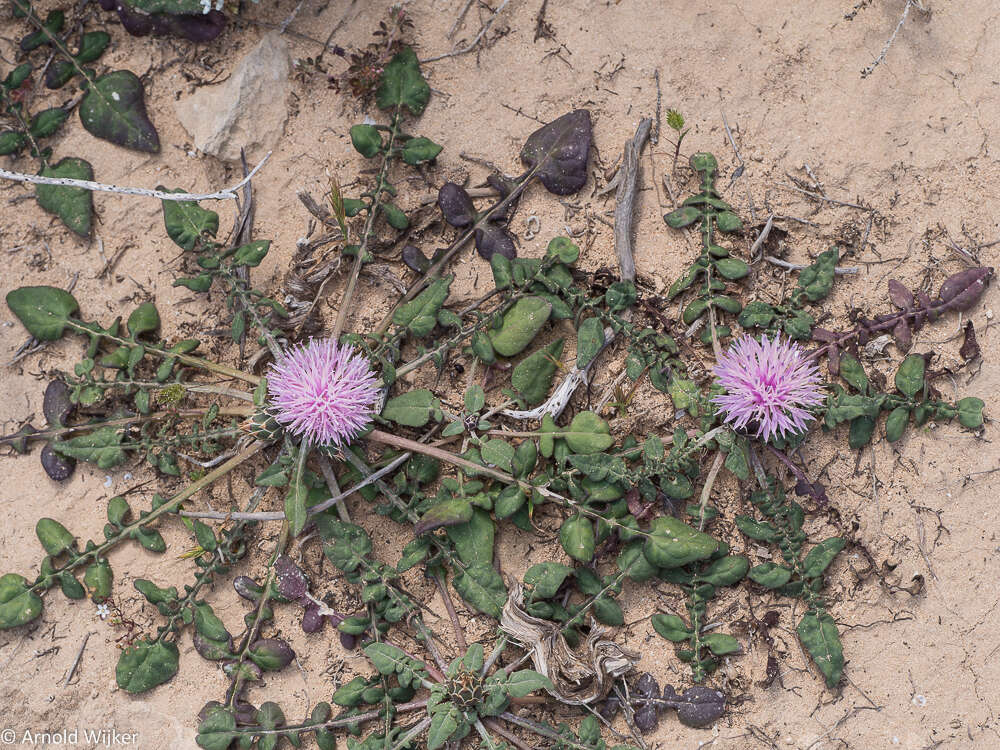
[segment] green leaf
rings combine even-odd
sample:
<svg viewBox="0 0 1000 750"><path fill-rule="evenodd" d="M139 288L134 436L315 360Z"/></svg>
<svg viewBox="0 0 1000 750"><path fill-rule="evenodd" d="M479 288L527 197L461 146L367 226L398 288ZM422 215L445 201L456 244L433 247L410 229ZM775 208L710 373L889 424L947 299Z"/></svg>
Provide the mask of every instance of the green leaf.
<svg viewBox="0 0 1000 750"><path fill-rule="evenodd" d="M535 599L546 599L555 596L567 577L574 571L571 567L555 562L546 562L533 565L524 573L524 583L526 588L531 591Z"/></svg>
<svg viewBox="0 0 1000 750"><path fill-rule="evenodd" d="M985 405L984 401L975 397L965 397L956 403L958 419L961 425L970 429L975 429L983 425L983 418L982 411Z"/></svg>
<svg viewBox="0 0 1000 750"><path fill-rule="evenodd" d="M436 322L436 317L448 295L450 285L454 277L449 275L434 282L410 302L397 309L393 315L393 323L397 325L407 327L412 334L418 338L428 335L433 329Z"/></svg>
<svg viewBox="0 0 1000 750"><path fill-rule="evenodd" d="M366 158L371 158L378 154L382 147L382 139L380 133L373 125L367 124L357 124L350 128L350 136L352 144L356 151Z"/></svg>
<svg viewBox="0 0 1000 750"><path fill-rule="evenodd" d="M384 676L392 675L399 669L408 669L414 664L413 660L397 647L383 642L374 642L364 647L364 652L378 672Z"/></svg>
<svg viewBox="0 0 1000 750"><path fill-rule="evenodd" d="M650 535L644 545L643 552L649 562L658 568L672 568L681 566L697 560L704 559L715 553L719 546L719 542L708 534L693 529L675 517L668 517L655 518L651 525Z"/></svg>
<svg viewBox="0 0 1000 750"><path fill-rule="evenodd" d="M27 580L18 574L9 573L0 577L0 629L7 629L23 625L35 619L41 614L43 605L42 599L36 594L31 592Z"/></svg>
<svg viewBox="0 0 1000 750"><path fill-rule="evenodd" d="M728 556L717 559L707 568L698 575L698 580L716 586L730 586L744 578L749 570L749 562L745 556Z"/></svg>
<svg viewBox="0 0 1000 750"><path fill-rule="evenodd" d="M494 547L495 531L494 522L488 513L481 509L475 508L468 523L447 527L447 535L454 545L460 560L467 565L492 564Z"/></svg>
<svg viewBox="0 0 1000 750"><path fill-rule="evenodd" d="M507 442L499 438L493 438L483 443L480 447L482 460L487 464L493 465L508 473L512 472L512 463L515 453L515 449Z"/></svg>
<svg viewBox="0 0 1000 750"><path fill-rule="evenodd" d="M110 469L126 461L126 453L120 446L124 434L120 427L101 427L88 434L75 437L67 441L55 441L51 443L53 450L62 455L93 463L102 469Z"/></svg>
<svg viewBox="0 0 1000 750"><path fill-rule="evenodd" d="M776 314L774 308L770 305L757 299L748 303L744 308L738 317L737 321L742 328L763 327L767 327L774 319Z"/></svg>
<svg viewBox="0 0 1000 750"><path fill-rule="evenodd" d="M160 317L156 308L151 302L143 302L129 317L127 323L127 329L131 336L135 338L144 333L155 331L160 325Z"/></svg>
<svg viewBox="0 0 1000 750"><path fill-rule="evenodd" d="M850 422L848 446L853 450L859 450L870 443L875 430L876 422L874 418L867 416L861 416L854 419Z"/></svg>
<svg viewBox="0 0 1000 750"><path fill-rule="evenodd" d="M730 635L719 633L710 633L702 637L701 642L716 656L721 656L736 653L741 650L740 644L737 639Z"/></svg>
<svg viewBox="0 0 1000 750"><path fill-rule="evenodd" d="M217 705L210 709L199 725L196 739L197 745L205 750L227 750L237 736L235 715L232 710L221 705Z"/></svg>
<svg viewBox="0 0 1000 750"><path fill-rule="evenodd" d="M475 355L486 364L493 364L496 360L496 356L491 342L488 335L483 331L477 331L472 337L470 341L470 345ZM493 258L504 257L496 253Z"/></svg>
<svg viewBox="0 0 1000 750"><path fill-rule="evenodd" d="M36 188L36 199L43 209L58 216L67 227L82 237L89 237L92 225L93 209L92 191L79 187L38 184ZM94 179L93 169L90 163L82 159L71 157L66 157L53 166L44 166L39 174L46 177L66 178L91 181Z"/></svg>
<svg viewBox="0 0 1000 750"><path fill-rule="evenodd" d="M822 673L829 688L835 687L841 678L844 664L843 652L836 624L828 613L807 612L803 617L797 629L800 640L806 648L820 672Z"/></svg>
<svg viewBox="0 0 1000 750"><path fill-rule="evenodd" d="M750 579L759 584L768 588L778 588L786 583L790 580L792 573L790 569L771 562L767 562L751 568L748 574Z"/></svg>
<svg viewBox="0 0 1000 750"><path fill-rule="evenodd" d="M138 541L142 547L150 551L158 553L162 553L166 551L166 544L162 536L157 530L144 527L139 527L132 532L132 537Z"/></svg>
<svg viewBox="0 0 1000 750"><path fill-rule="evenodd" d="M560 236L552 239L548 244L546 250L546 258L554 258L565 264L570 265L574 264L579 257L580 251L578 246L568 237Z"/></svg>
<svg viewBox="0 0 1000 750"><path fill-rule="evenodd" d="M820 576L832 562L838 553L844 548L846 541L839 537L831 537L816 545L808 554L803 562L803 576L807 578L814 578Z"/></svg>
<svg viewBox="0 0 1000 750"><path fill-rule="evenodd" d="M308 498L309 490L304 480L305 466L308 451L305 446L300 446L296 460L296 470L290 478L288 491L285 498L284 507L285 518L289 525L289 530L292 537L297 536L304 529L308 516L306 502Z"/></svg>
<svg viewBox="0 0 1000 750"><path fill-rule="evenodd" d="M736 258L728 257L715 260L713 264L722 277L729 280L737 280L743 278L749 274L749 266L743 261Z"/></svg>
<svg viewBox="0 0 1000 750"><path fill-rule="evenodd" d="M231 636L221 620L207 603L196 605L194 615L194 624L197 632L205 638L215 641L227 641Z"/></svg>
<svg viewBox="0 0 1000 750"><path fill-rule="evenodd" d="M60 523L50 518L40 518L36 525L36 534L47 554L54 557L67 550L71 550L74 545L74 536Z"/></svg>
<svg viewBox="0 0 1000 750"><path fill-rule="evenodd" d="M804 293L808 300L815 302L828 296L831 290L835 274L835 268L839 258L839 250L835 247L820 254L812 265L802 270L799 276L796 293Z"/></svg>
<svg viewBox="0 0 1000 750"><path fill-rule="evenodd" d="M428 389L415 389L388 400L382 412L382 417L403 426L414 427L422 427L429 421L434 413L440 409L440 403Z"/></svg>
<svg viewBox="0 0 1000 750"><path fill-rule="evenodd" d="M388 223L392 227L401 231L405 230L409 225L409 221L404 212L392 203L387 202L380 205Z"/></svg>
<svg viewBox="0 0 1000 750"><path fill-rule="evenodd" d="M418 523L414 525L414 533L418 536L443 527L455 526L469 522L473 518L474 508L466 498L458 497L440 501L429 508L423 515Z"/></svg>
<svg viewBox="0 0 1000 750"><path fill-rule="evenodd" d="M136 642L121 654L116 669L116 678L118 686L129 693L142 693L168 681L177 673L179 664L179 652L175 643L160 641L152 641L144 639Z"/></svg>
<svg viewBox="0 0 1000 750"><path fill-rule="evenodd" d="M0 133L0 156L10 155L16 153L29 143L26 135L20 132L8 130Z"/></svg>
<svg viewBox="0 0 1000 750"><path fill-rule="evenodd" d="M539 349L528 356L515 367L511 377L511 386L520 393L528 406L534 406L545 401L552 383L563 348L564 339L560 338L545 347Z"/></svg>
<svg viewBox="0 0 1000 750"><path fill-rule="evenodd" d="M474 384L467 389L464 398L464 404L466 412L470 414L474 414L478 412L485 406L486 400L486 396L485 391L482 386L478 384Z"/></svg>
<svg viewBox="0 0 1000 750"><path fill-rule="evenodd" d="M668 226L677 229L688 226L702 218L702 210L694 206L683 206L667 214L663 217Z"/></svg>
<svg viewBox="0 0 1000 750"><path fill-rule="evenodd" d="M846 352L841 355L839 375L856 390L862 393L868 393L869 380L862 365L854 356Z"/></svg>
<svg viewBox="0 0 1000 750"><path fill-rule="evenodd" d="M417 57L410 47L404 47L384 68L380 85L376 93L376 105L382 109L395 109L405 106L415 117L422 114L429 100L430 88L422 75Z"/></svg>
<svg viewBox="0 0 1000 750"><path fill-rule="evenodd" d="M215 238L219 227L219 217L216 212L201 208L197 202L187 201L163 200L162 204L165 228L170 239L185 251L190 251L195 248L200 238ZM162 192L181 193L188 192L183 189L168 189L162 186L156 188Z"/></svg>
<svg viewBox="0 0 1000 750"><path fill-rule="evenodd" d="M680 616L672 615L657 614L652 616L651 621L654 630L662 637L673 642L683 642L688 640L691 636L691 632Z"/></svg>
<svg viewBox="0 0 1000 750"><path fill-rule="evenodd" d="M899 406L891 411L886 420L885 429L886 437L889 442L896 442L903 436L910 417L910 409L906 406Z"/></svg>
<svg viewBox="0 0 1000 750"><path fill-rule="evenodd" d="M111 596L113 575L109 562L102 558L88 566L84 574L83 581L90 591L92 600L96 603L101 603Z"/></svg>
<svg viewBox="0 0 1000 750"><path fill-rule="evenodd" d="M232 260L233 265L237 267L243 266L250 267L255 267L259 265L268 252L271 244L271 240L257 240L243 245L236 249L233 255Z"/></svg>
<svg viewBox="0 0 1000 750"><path fill-rule="evenodd" d="M490 564L470 566L453 580L453 586L466 602L479 611L499 619L504 605L507 599L507 590L500 575Z"/></svg>
<svg viewBox="0 0 1000 750"><path fill-rule="evenodd" d="M32 336L42 341L52 341L60 338L70 317L80 308L73 295L58 288L47 286L23 287L10 291L6 297L7 305L18 318Z"/></svg>
<svg viewBox="0 0 1000 750"><path fill-rule="evenodd" d="M614 439L610 434L610 428L607 422L593 412L585 411L577 414L571 422L568 428L559 434L565 439L571 451L576 454L594 454L605 450L614 444Z"/></svg>
<svg viewBox="0 0 1000 750"><path fill-rule="evenodd" d="M563 522L559 533L560 542L567 555L576 560L586 563L593 559L595 548L595 538L592 520L581 515L575 515Z"/></svg>
<svg viewBox="0 0 1000 750"><path fill-rule="evenodd" d="M604 328L600 318L596 317L585 318L580 324L577 333L577 360L576 365L578 369L583 369L597 356L604 344L605 340Z"/></svg>
<svg viewBox="0 0 1000 750"><path fill-rule="evenodd" d="M337 689L334 693L331 700L334 704L345 707L354 707L360 704L362 699L362 695L368 687L368 681L361 676L357 676Z"/></svg>
<svg viewBox="0 0 1000 750"><path fill-rule="evenodd" d="M74 57L78 63L83 64L89 63L98 59L106 49L111 40L110 34L104 31L93 31L87 32L82 35L78 52Z"/></svg>
<svg viewBox="0 0 1000 750"><path fill-rule="evenodd" d="M402 150L402 157L404 162L411 165L415 165L427 162L433 160L442 151L443 147L424 137L416 137L407 141Z"/></svg>
<svg viewBox="0 0 1000 750"><path fill-rule="evenodd" d="M450 702L431 715L431 722L428 730L426 744L427 750L438 750L446 745L452 736L456 734L459 726L458 719L458 709Z"/></svg>
<svg viewBox="0 0 1000 750"><path fill-rule="evenodd" d="M723 211L715 215L716 225L719 231L726 233L736 232L742 230L742 223L739 217L734 213L730 211Z"/></svg>
<svg viewBox="0 0 1000 750"><path fill-rule="evenodd" d="M85 128L93 135L124 147L148 153L157 153L160 149L158 135L147 115L142 84L135 74L127 70L117 70L103 75L88 86L87 92L79 105L80 119Z"/></svg>
<svg viewBox="0 0 1000 750"><path fill-rule="evenodd" d="M519 353L527 347L548 320L552 310L552 304L539 296L530 296L519 299L510 310L506 312L499 330L490 330L489 335L494 349L500 356L510 357Z"/></svg>
<svg viewBox="0 0 1000 750"><path fill-rule="evenodd" d="M745 481L749 479L750 470L746 450L745 440L739 439L733 444L732 448L726 456L725 463L725 467L738 478Z"/></svg>
<svg viewBox="0 0 1000 750"><path fill-rule="evenodd" d="M612 599L606 596L601 596L594 601L592 609L596 620L600 623L614 627L620 626L624 624L624 614L620 606Z"/></svg>
<svg viewBox="0 0 1000 750"><path fill-rule="evenodd" d="M554 691L554 687L548 677L530 669L524 669L513 672L509 677L506 684L507 691L512 697L521 698L526 696L533 692L543 689L550 691Z"/></svg>
<svg viewBox="0 0 1000 750"><path fill-rule="evenodd" d="M773 542L777 541L781 536L777 528L766 522L759 522L745 516L738 516L735 520L737 526L743 534L750 538L758 541Z"/></svg>
<svg viewBox="0 0 1000 750"><path fill-rule="evenodd" d="M898 390L905 395L912 398L924 388L925 360L923 356L914 354L906 357L901 364L895 376L895 384Z"/></svg>
<svg viewBox="0 0 1000 750"><path fill-rule="evenodd" d="M55 134L58 129L69 117L69 111L56 107L43 110L33 116L29 125L29 131L33 138L40 139L49 137ZM81 178L84 179L93 179L91 178Z"/></svg>

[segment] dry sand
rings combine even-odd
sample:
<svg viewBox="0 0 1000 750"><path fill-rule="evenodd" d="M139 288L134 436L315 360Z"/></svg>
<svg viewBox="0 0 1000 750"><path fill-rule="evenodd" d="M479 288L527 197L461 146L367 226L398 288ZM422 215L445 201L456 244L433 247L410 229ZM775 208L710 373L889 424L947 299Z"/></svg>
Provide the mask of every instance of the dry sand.
<svg viewBox="0 0 1000 750"><path fill-rule="evenodd" d="M853 249L862 273L839 282L825 307L839 322L852 307L873 314L887 311L887 278L932 288L963 266L947 240L969 248L1000 238L1000 173L995 142L1000 114L1000 13L990 0L955 3L925 0L929 13L913 8L882 65L866 80L860 76L893 31L905 5L902 0L808 3L786 0L716 3L550 0L545 19L555 36L534 39L541 0L511 0L476 51L425 65L434 94L417 131L446 146L428 180L407 183L403 205L465 170L478 182L487 171L458 154L483 157L514 173L520 143L538 124L579 106L593 111L595 136L591 182L562 205L538 188L529 190L512 227L522 237L532 214L541 222L537 238L521 242L521 254L536 257L557 232L579 232L585 270L615 264L611 229L602 222L614 199L591 197L641 117L656 113L658 73L664 106L680 109L691 127L682 151L711 150L722 164L721 188L744 218L792 214L816 225L785 221L787 259L803 263L834 242ZM833 508L809 522L816 533L844 532L855 538L830 573L829 590L849 661L840 690L825 691L797 644L787 599L775 637L783 683L762 688L767 648L741 628L747 593L715 605L712 613L743 639L747 654L731 659L716 678L739 702L713 730L687 730L668 715L649 740L665 748L855 748L1000 748L999 506L1000 476L992 422L980 439L950 423L912 431L895 446L881 440L856 463L843 434L814 436L803 451L814 474L825 467ZM0 634L0 724L17 730L109 727L139 734L139 748L193 748L197 709L224 691L223 673L199 659L184 634L180 674L150 694L133 697L114 687L117 629L97 618L92 602L70 602L53 590L36 624ZM221 303L170 286L184 265L165 234L158 200L97 195L97 242L80 242L34 204L26 187L0 185L1 293L26 284L66 285L74 275L85 315L106 321L144 299L156 300L166 336L197 334L229 359L235 355L211 334ZM296 2L254 4L217 42L199 47L173 40L128 38L115 24L112 47L101 62L146 73L147 101L164 148L154 157L128 152L89 136L74 117L53 144L58 155L86 155L102 182L211 190L238 180L235 166L195 155L173 109L202 80L222 80L271 24L282 22ZM361 167L346 132L365 113L317 76L295 81L286 131L256 186L256 236L275 240L268 258L253 274L257 286L277 290L310 217L294 195L304 189L319 197L330 172L347 185ZM33 526L41 515L63 520L81 538L100 537L108 498L154 476L140 466L110 474L83 466L63 486L50 482L42 471L35 454L3 459L0 571L33 576L41 554ZM635 253L640 278L662 291L692 257L693 239L666 228L659 216L672 205L660 179L671 170L673 147L665 131L643 160ZM250 697L277 700L293 721L365 662L328 634L305 638L289 613L279 612L278 631L291 639L300 659ZM177 557L191 542L179 522L166 527L168 554L157 557L127 545L112 555L121 606L143 627L155 627L155 613L131 587L136 576L179 586L190 577L191 564ZM41 394L50 372L71 367L82 347L71 338L2 371L4 433L41 411ZM343 19L332 41L347 47L366 45L389 3L307 0L289 30L322 39ZM626 643L643 651L642 668L680 687L688 672L643 618L677 599L635 586L626 589ZM1000 301L995 284L971 312L986 361L940 382L947 396L977 395L990 403L1000 393L999 334L991 310ZM449 51L447 34L462 0L420 0L407 6L416 26L411 37L421 58ZM958 369L959 321L952 316L920 331L913 350L938 352L937 366ZM663 396L645 386L622 429L643 433L671 429ZM831 197L874 209L868 244L858 248L872 212L815 202L780 186L807 166ZM383 315L391 286L366 274L351 327L358 330ZM527 554L556 556L551 548L503 529L499 547L506 573L521 575ZM471 295L489 268L469 249L456 266L458 293ZM225 580L209 598L234 629L246 609ZM0 358L7 361L26 336L6 308L0 311ZM366 519L378 544L397 549L406 540L399 527ZM729 479L717 484L717 503L729 520L741 503ZM490 11L476 3L455 41L470 42ZM10 61L22 24L3 20L0 55ZM319 45L288 33L294 57L316 56ZM256 541L247 565L256 574L273 529ZM738 160L722 126L725 114L746 170L730 184ZM137 507L170 481L157 480L130 496ZM331 323L342 288L338 280L322 308ZM70 685L65 678L87 633L93 633ZM449 238L428 233L419 239L428 253ZM983 264L998 266L999 245L981 249ZM124 252L110 277L98 277L106 259ZM610 364L597 377L596 393L618 372ZM217 206L228 232L233 203ZM895 365L889 360L869 363L891 377ZM312 545L303 558L317 571L319 554ZM488 622L473 617L472 635L485 634ZM916 595L906 592L917 575L926 582ZM328 55L332 72L342 72L344 61ZM754 596L756 616L772 606ZM34 169L24 157L12 168ZM242 473L233 490L245 494Z"/></svg>

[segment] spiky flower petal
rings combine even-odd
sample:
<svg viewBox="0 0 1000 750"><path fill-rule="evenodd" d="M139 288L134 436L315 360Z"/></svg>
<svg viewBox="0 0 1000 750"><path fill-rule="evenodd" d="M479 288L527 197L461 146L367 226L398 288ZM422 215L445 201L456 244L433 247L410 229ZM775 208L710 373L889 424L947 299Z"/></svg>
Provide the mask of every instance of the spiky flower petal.
<svg viewBox="0 0 1000 750"><path fill-rule="evenodd" d="M368 425L378 393L377 379L366 358L356 353L352 346L341 346L331 339L313 339L307 343L287 350L282 358L271 366L267 377L271 411L277 421L290 432L303 438L310 444L337 447L347 444Z"/></svg>
<svg viewBox="0 0 1000 750"><path fill-rule="evenodd" d="M727 392L712 399L727 423L738 429L748 428L756 431L756 437L768 440L776 435L797 434L805 431L807 422L814 418L806 409L822 404L821 379L817 366L808 361L802 348L790 340L784 340L777 334L770 341L765 335L760 342L745 334L723 354L714 368L719 383Z"/></svg>

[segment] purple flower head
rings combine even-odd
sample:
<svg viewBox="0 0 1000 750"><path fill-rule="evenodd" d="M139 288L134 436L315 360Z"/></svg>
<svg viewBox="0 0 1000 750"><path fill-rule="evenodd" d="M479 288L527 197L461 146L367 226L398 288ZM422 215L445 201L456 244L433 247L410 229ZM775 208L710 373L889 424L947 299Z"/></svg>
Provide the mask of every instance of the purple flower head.
<svg viewBox="0 0 1000 750"><path fill-rule="evenodd" d="M727 392L712 399L727 423L740 430L745 427L756 428L756 437L769 440L776 435L796 434L806 431L806 422L814 418L806 409L822 402L820 374L816 365L808 361L802 348L788 340L784 342L778 334L770 341L765 335L760 342L745 334L723 354L714 368L719 383Z"/></svg>
<svg viewBox="0 0 1000 750"><path fill-rule="evenodd" d="M282 358L271 366L267 376L271 411L276 420L290 432L305 439L309 444L340 447L348 443L368 424L378 392L378 383L367 359L356 353L350 345L340 346L333 339L315 339L287 350Z"/></svg>

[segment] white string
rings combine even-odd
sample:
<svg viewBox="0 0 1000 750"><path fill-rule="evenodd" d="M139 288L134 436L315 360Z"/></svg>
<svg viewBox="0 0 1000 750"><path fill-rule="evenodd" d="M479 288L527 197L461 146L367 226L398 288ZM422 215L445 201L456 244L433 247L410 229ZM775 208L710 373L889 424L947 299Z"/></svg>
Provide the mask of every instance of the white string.
<svg viewBox="0 0 1000 750"><path fill-rule="evenodd" d="M202 194L192 193L176 193L132 187L123 187L79 179L49 177L13 172L0 168L0 178L27 183L81 188L86 190L121 194L145 196L171 201L190 201L238 199L237 192L252 179L268 160L272 152L268 152L258 164L237 184L229 188L213 193Z"/></svg>

